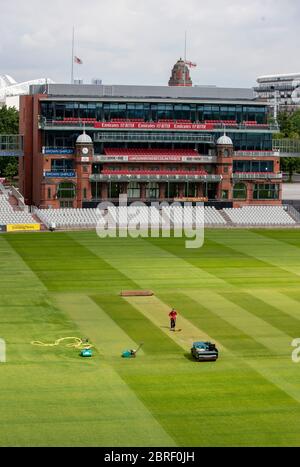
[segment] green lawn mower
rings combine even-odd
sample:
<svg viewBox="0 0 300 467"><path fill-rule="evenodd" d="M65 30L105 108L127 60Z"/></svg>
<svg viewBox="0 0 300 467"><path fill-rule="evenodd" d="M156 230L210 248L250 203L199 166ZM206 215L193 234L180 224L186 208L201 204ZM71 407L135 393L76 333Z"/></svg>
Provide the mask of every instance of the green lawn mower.
<svg viewBox="0 0 300 467"><path fill-rule="evenodd" d="M81 350L80 355L82 357L92 357L93 353L91 348L85 348Z"/></svg>
<svg viewBox="0 0 300 467"><path fill-rule="evenodd" d="M122 358L135 358L137 353L140 349L144 343L142 342L141 342L136 350L134 349L126 350L121 354Z"/></svg>

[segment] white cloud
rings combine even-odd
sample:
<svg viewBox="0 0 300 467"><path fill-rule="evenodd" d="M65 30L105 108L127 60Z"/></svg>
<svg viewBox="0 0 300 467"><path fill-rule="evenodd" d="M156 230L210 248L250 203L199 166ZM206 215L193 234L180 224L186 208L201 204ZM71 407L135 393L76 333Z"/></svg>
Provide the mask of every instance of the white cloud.
<svg viewBox="0 0 300 467"><path fill-rule="evenodd" d="M70 80L72 24L75 24L76 40L75 52L85 63L75 67L75 73L88 82L93 77L101 77L105 83L136 84L167 84L172 66L178 58L184 54L184 31L188 30L188 58L197 62L198 68L192 70L192 77L195 84L213 84L229 86L253 86L256 76L276 72L295 72L300 70L297 60L299 48L298 26L300 17L300 6L298 0L254 0L247 2L239 0L146 0L61 0L26 0L16 0L1 6L1 34L0 53L1 73L8 73L20 80L48 76L58 82Z"/></svg>

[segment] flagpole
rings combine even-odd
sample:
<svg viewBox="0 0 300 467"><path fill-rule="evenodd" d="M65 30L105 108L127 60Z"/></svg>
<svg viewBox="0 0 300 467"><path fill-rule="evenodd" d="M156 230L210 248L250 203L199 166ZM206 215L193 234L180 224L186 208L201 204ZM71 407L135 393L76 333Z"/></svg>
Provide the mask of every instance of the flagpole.
<svg viewBox="0 0 300 467"><path fill-rule="evenodd" d="M72 57L71 74L71 84L74 84L74 26L73 24L72 39Z"/></svg>
<svg viewBox="0 0 300 467"><path fill-rule="evenodd" d="M184 88L186 85L186 59L187 43L187 33L185 30L185 40L184 57Z"/></svg>

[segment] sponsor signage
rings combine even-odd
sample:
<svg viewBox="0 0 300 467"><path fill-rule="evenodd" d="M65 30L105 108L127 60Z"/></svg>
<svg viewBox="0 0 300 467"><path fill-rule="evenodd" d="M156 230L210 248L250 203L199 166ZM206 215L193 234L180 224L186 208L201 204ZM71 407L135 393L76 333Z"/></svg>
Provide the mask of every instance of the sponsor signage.
<svg viewBox="0 0 300 467"><path fill-rule="evenodd" d="M72 154L74 153L74 149L70 148L57 148L43 147L42 149L42 153L48 155L54 154L55 155L65 155Z"/></svg>
<svg viewBox="0 0 300 467"><path fill-rule="evenodd" d="M99 155L101 156L94 156L94 160L98 162L127 162L128 160L128 156L105 156Z"/></svg>
<svg viewBox="0 0 300 467"><path fill-rule="evenodd" d="M186 130L201 131L212 130L215 126L212 124L198 124L186 123L182 124L178 123L161 123L157 122L153 123L137 122L94 122L94 128L105 129L129 129L152 130Z"/></svg>
<svg viewBox="0 0 300 467"><path fill-rule="evenodd" d="M7 224L6 228L7 232L24 231L39 231L40 229L40 224Z"/></svg>
<svg viewBox="0 0 300 467"><path fill-rule="evenodd" d="M75 175L75 171L68 171L64 172L56 171L47 171L45 172L44 173L44 177L49 178L73 178L77 175Z"/></svg>
<svg viewBox="0 0 300 467"><path fill-rule="evenodd" d="M0 232L5 232L6 230L6 225L0 225Z"/></svg>
<svg viewBox="0 0 300 467"><path fill-rule="evenodd" d="M188 162L192 163L201 162L211 162L212 160L211 158L200 156L189 156L167 155L141 155L119 156L113 156L95 156L94 160L101 162L129 162L127 161L134 162L132 161L139 162L148 162L146 161L155 162L184 162L188 163Z"/></svg>
<svg viewBox="0 0 300 467"><path fill-rule="evenodd" d="M0 156L9 157L21 157L23 156L23 152L18 150L0 150Z"/></svg>

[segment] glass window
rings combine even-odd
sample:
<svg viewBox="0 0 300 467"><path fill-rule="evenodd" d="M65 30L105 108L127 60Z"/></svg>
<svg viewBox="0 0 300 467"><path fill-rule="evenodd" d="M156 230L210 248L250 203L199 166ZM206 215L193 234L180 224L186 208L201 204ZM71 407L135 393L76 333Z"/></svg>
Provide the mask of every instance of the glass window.
<svg viewBox="0 0 300 467"><path fill-rule="evenodd" d="M129 199L130 198L140 198L140 184L137 182L130 182L128 185L127 194Z"/></svg>
<svg viewBox="0 0 300 467"><path fill-rule="evenodd" d="M222 199L228 199L228 190L222 190Z"/></svg>
<svg viewBox="0 0 300 467"><path fill-rule="evenodd" d="M242 183L238 183L234 185L233 192L233 198L236 199L246 199L247 197L247 189L246 184Z"/></svg>
<svg viewBox="0 0 300 467"><path fill-rule="evenodd" d="M279 199L279 185L277 184L255 184L253 194L253 199L261 200L278 199Z"/></svg>
<svg viewBox="0 0 300 467"><path fill-rule="evenodd" d="M69 159L52 159L51 162L51 170L54 171L63 172L73 170L74 167L73 160Z"/></svg>
<svg viewBox="0 0 300 467"><path fill-rule="evenodd" d="M63 182L59 184L57 193L57 197L60 199L70 199L75 198L76 192L76 187L73 183L69 182Z"/></svg>
<svg viewBox="0 0 300 467"><path fill-rule="evenodd" d="M73 208L73 201L60 201L60 207L63 208Z"/></svg>
<svg viewBox="0 0 300 467"><path fill-rule="evenodd" d="M157 183L148 183L146 190L146 197L149 198L155 199L159 198L159 184Z"/></svg>
<svg viewBox="0 0 300 467"><path fill-rule="evenodd" d="M244 160L246 161L240 160L235 160L233 163L233 171L236 172L266 172L270 173L274 172L274 162L272 161L266 161L262 160L258 161Z"/></svg>

